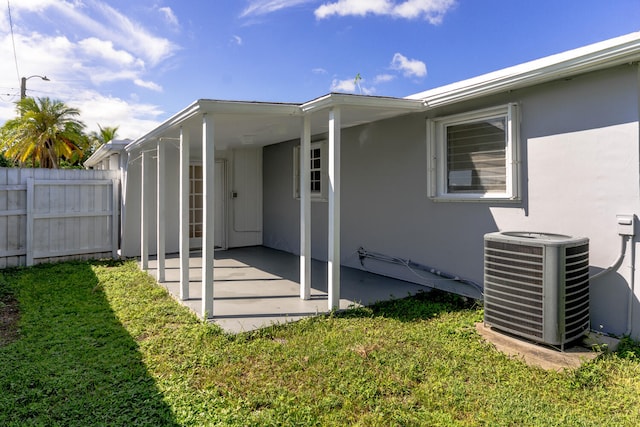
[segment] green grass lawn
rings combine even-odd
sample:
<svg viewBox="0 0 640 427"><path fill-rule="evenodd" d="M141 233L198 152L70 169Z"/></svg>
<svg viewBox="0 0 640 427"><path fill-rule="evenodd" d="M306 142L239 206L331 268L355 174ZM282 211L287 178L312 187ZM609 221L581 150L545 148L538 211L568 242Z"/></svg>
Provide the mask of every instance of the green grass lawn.
<svg viewBox="0 0 640 427"><path fill-rule="evenodd" d="M85 426L280 425L445 426L506 425L577 426L636 426L640 424L640 353L635 343L626 343L619 354L607 354L572 371L547 372L508 358L480 339L473 325L482 318L481 310L453 297L437 292L334 314L234 336L223 333L217 326L202 322L176 302L145 273L140 272L134 262L82 262L40 266L0 272L0 299L15 295L21 310L18 339L0 347L0 426Z"/></svg>

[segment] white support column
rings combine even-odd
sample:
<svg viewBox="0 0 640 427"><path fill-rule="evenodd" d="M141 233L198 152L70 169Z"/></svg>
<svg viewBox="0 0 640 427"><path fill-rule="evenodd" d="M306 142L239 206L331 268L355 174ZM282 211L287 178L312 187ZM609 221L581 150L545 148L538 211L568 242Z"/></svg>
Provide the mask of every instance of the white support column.
<svg viewBox="0 0 640 427"><path fill-rule="evenodd" d="M149 182L150 180L148 176L150 172L149 163L149 154L143 147L141 163L141 177L140 181L141 185L141 207L140 211L141 217L140 219L141 235L140 249L141 265L142 270L148 270L149 246L148 240L149 232L149 227L148 216L150 205L148 198L151 191L149 187Z"/></svg>
<svg viewBox="0 0 640 427"><path fill-rule="evenodd" d="M333 107L329 113L329 166L328 174L329 182L328 195L329 201L328 226L328 310L339 308L340 296L340 186L341 123L341 116L339 107Z"/></svg>
<svg viewBox="0 0 640 427"><path fill-rule="evenodd" d="M309 115L302 118L302 125L299 166L300 175L299 179L300 207L300 298L304 300L310 299L311 287L311 208L310 185L310 142L311 138L310 119Z"/></svg>
<svg viewBox="0 0 640 427"><path fill-rule="evenodd" d="M157 179L156 183L157 197L156 224L157 258L157 280L161 283L165 281L165 255L166 219L165 204L166 182L166 145L159 139L157 143Z"/></svg>
<svg viewBox="0 0 640 427"><path fill-rule="evenodd" d="M214 131L214 117L211 115L203 114L203 121L202 152L203 168L203 229L202 252L202 318L213 318L214 265L214 252L215 246L214 242L215 218L215 196L214 192L215 184L215 154Z"/></svg>
<svg viewBox="0 0 640 427"><path fill-rule="evenodd" d="M181 128L180 133L180 175L179 230L180 274L180 299L185 300L189 298L189 263L190 259L189 250L189 194L190 190L189 173L190 149L190 136L188 130Z"/></svg>

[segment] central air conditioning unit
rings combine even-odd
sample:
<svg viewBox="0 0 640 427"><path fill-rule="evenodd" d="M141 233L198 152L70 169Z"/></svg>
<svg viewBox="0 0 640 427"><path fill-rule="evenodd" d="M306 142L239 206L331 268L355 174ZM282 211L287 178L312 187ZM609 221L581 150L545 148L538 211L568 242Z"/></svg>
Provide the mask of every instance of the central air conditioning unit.
<svg viewBox="0 0 640 427"><path fill-rule="evenodd" d="M484 324L540 343L564 348L564 344L577 340L589 330L589 244L588 238L576 238L557 234L522 232L497 232L484 235Z"/></svg>

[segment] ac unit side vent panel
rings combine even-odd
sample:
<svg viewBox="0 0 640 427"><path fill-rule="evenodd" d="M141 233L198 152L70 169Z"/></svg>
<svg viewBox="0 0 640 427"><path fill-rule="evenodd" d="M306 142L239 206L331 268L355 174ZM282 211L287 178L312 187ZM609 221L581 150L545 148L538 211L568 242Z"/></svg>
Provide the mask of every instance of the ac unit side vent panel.
<svg viewBox="0 0 640 427"><path fill-rule="evenodd" d="M581 337L589 328L589 252L588 239L541 233L515 232L499 232L485 235L484 268L485 309L484 320L487 325L542 343L562 346Z"/></svg>

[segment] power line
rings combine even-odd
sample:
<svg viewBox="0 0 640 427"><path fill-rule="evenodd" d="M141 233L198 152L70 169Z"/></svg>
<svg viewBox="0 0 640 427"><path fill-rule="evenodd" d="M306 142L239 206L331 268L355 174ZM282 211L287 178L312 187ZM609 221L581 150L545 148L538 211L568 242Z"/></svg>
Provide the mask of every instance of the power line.
<svg viewBox="0 0 640 427"><path fill-rule="evenodd" d="M0 93L0 102L4 102L11 103L15 102L16 99L19 99L19 94L15 93L14 94L8 93Z"/></svg>
<svg viewBox="0 0 640 427"><path fill-rule="evenodd" d="M14 35L12 18L10 4L10 0L7 0L8 15L9 19L11 35L13 48L14 57L14 61L16 69L17 77L18 82L20 82L20 75L18 65L17 54L15 44L15 39Z"/></svg>
<svg viewBox="0 0 640 427"><path fill-rule="evenodd" d="M32 93L37 93L45 95L52 95L55 93L50 91L45 91L39 90L29 89L29 92Z"/></svg>
<svg viewBox="0 0 640 427"><path fill-rule="evenodd" d="M9 102L13 103L17 99L19 99L19 89L17 89L13 87L0 87L0 102L5 102L9 103Z"/></svg>

